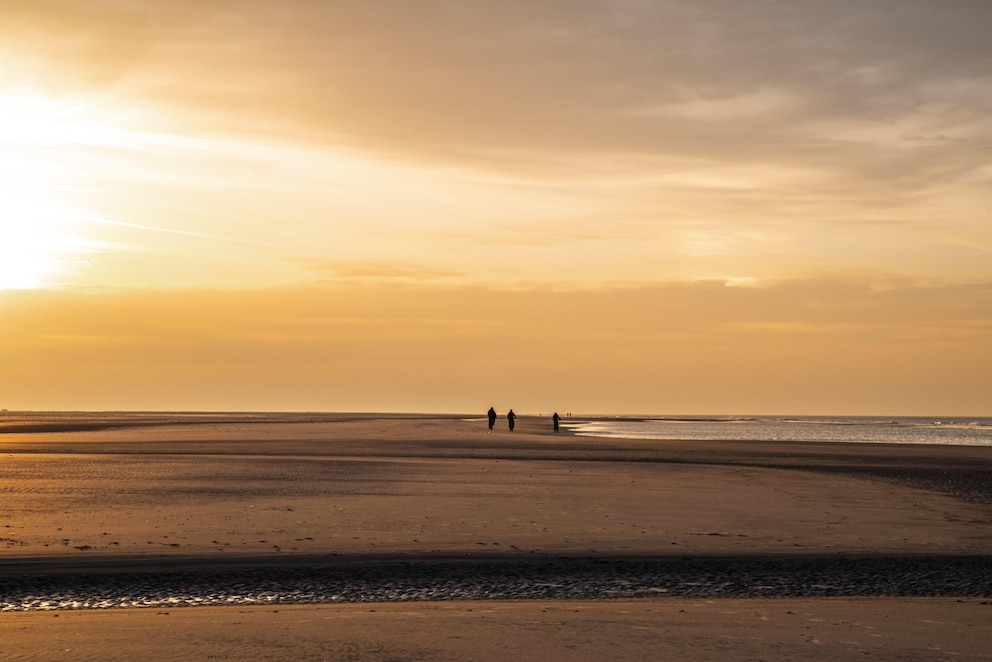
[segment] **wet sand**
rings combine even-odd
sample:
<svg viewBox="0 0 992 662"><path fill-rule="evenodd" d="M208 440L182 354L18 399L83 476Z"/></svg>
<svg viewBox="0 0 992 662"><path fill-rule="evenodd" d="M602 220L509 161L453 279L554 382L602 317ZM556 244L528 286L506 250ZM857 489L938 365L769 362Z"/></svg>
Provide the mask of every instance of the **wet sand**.
<svg viewBox="0 0 992 662"><path fill-rule="evenodd" d="M165 608L158 601L143 609L30 611L0 615L4 659L43 659L56 631L82 645L71 659L108 659L132 629L160 629L165 617L178 637L145 640L158 659L436 659L548 658L548 646L571 659L624 659L667 652L681 659L717 659L731 647L759 659L841 659L868 651L877 657L915 650L920 659L941 659L941 651L978 660L990 646L992 503L992 448L741 442L622 441L552 435L547 418L521 418L514 434L504 428L488 433L483 418L361 415L80 415L0 417L0 598L21 602L30 586L76 586L86 577L146 578L160 593L182 593L202 578L237 574L243 584L302 573L326 587L329 575L390 571L385 594L375 585L361 600L427 599L433 602ZM552 568L598 593L523 594L525 602L482 582L493 601L452 602L450 574L476 580L491 570L523 577L520 591L537 583L521 568ZM640 582L655 598L631 600ZM422 579L440 573L442 590ZM711 581L719 566L731 579ZM215 628L194 614L211 614Z"/></svg>

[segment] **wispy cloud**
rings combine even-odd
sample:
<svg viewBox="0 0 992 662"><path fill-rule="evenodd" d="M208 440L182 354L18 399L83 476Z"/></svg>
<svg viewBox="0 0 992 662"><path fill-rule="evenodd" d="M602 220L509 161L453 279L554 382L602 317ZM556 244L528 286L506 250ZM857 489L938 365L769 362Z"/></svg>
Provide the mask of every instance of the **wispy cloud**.
<svg viewBox="0 0 992 662"><path fill-rule="evenodd" d="M312 273L317 281L328 280L335 282L369 282L377 284L392 282L409 283L413 284L438 281L457 282L467 274L456 270L450 270L412 263L380 262L353 262L332 260L304 259L298 261L300 266Z"/></svg>

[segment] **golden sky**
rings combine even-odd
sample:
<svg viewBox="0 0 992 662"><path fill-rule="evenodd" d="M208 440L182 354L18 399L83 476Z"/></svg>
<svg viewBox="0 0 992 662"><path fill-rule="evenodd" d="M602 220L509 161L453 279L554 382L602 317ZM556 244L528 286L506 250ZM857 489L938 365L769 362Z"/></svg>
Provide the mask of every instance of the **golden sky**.
<svg viewBox="0 0 992 662"><path fill-rule="evenodd" d="M133 409L484 412L490 405L523 413L992 415L992 5L985 0L778 1L684 0L280 0L0 0L0 407L11 409Z"/></svg>

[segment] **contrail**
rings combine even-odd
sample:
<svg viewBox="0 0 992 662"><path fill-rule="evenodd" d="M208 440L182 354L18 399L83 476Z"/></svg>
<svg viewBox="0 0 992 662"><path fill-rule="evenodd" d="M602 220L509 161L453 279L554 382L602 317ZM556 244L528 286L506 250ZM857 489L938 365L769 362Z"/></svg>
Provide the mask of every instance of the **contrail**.
<svg viewBox="0 0 992 662"><path fill-rule="evenodd" d="M271 245L270 242L218 235L206 233L168 228L157 227L122 221L118 221L86 215L81 215L76 217L81 221L97 224L113 226L126 227L145 231L179 235L208 239L232 243L237 243L255 245Z"/></svg>

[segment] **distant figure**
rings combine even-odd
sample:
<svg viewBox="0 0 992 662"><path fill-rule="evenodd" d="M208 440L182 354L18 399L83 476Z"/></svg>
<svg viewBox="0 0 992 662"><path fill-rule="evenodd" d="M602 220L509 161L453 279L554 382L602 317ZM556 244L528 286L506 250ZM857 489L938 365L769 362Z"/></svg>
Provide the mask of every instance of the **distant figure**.
<svg viewBox="0 0 992 662"><path fill-rule="evenodd" d="M489 430L492 430L497 419L497 414L494 408L490 407L488 414L488 422Z"/></svg>
<svg viewBox="0 0 992 662"><path fill-rule="evenodd" d="M560 418L559 414L556 412L552 415L553 427L555 433L559 432L559 424Z"/></svg>
<svg viewBox="0 0 992 662"><path fill-rule="evenodd" d="M516 415L512 409L508 412L507 417L510 431L514 430Z"/></svg>

